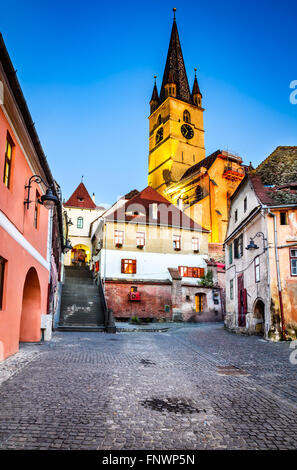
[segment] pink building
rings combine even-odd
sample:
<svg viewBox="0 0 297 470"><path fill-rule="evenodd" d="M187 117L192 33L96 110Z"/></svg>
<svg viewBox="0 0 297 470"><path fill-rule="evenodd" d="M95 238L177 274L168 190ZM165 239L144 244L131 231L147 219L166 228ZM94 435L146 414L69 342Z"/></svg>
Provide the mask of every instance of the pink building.
<svg viewBox="0 0 297 470"><path fill-rule="evenodd" d="M0 33L0 361L19 350L19 342L31 342L40 341L43 329L51 327L47 314L49 310L48 294L51 290L50 274L53 269L53 259L57 261L63 245L61 209L55 184L36 132L32 119L2 37ZM55 247L52 251L52 232ZM46 206L53 206L50 210ZM38 174L39 178L33 177Z"/></svg>

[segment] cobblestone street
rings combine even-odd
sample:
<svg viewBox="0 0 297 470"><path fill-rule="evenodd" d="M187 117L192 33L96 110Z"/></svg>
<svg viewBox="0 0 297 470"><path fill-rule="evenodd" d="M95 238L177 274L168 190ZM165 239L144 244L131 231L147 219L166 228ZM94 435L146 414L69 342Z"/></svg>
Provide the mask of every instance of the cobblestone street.
<svg viewBox="0 0 297 470"><path fill-rule="evenodd" d="M148 449L295 449L297 430L297 367L289 362L291 350L288 343L270 343L258 337L247 337L235 335L224 330L221 323L169 328L168 332L158 333L141 332L135 333L124 332L111 335L100 333L55 333L52 342L37 344L22 344L20 352L0 365L0 449Z"/></svg>

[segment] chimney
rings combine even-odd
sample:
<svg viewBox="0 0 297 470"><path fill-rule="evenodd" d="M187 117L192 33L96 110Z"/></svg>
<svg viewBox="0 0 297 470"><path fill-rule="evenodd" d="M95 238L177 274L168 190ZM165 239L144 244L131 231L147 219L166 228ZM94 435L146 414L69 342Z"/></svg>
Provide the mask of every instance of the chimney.
<svg viewBox="0 0 297 470"><path fill-rule="evenodd" d="M92 199L95 204L95 193L92 194Z"/></svg>

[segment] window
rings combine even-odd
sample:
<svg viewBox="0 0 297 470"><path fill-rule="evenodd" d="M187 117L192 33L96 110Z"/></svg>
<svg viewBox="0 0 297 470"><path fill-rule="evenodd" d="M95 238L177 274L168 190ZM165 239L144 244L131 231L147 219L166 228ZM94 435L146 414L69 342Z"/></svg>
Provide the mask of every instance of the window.
<svg viewBox="0 0 297 470"><path fill-rule="evenodd" d="M39 208L39 202L38 202L40 195L38 191L36 190L35 206L34 209L34 226L37 230L38 226L38 222Z"/></svg>
<svg viewBox="0 0 297 470"><path fill-rule="evenodd" d="M121 262L121 273L128 274L135 274L136 272L136 260L128 259L122 259Z"/></svg>
<svg viewBox="0 0 297 470"><path fill-rule="evenodd" d="M199 239L194 237L192 239L192 249L194 252L198 252L199 250Z"/></svg>
<svg viewBox="0 0 297 470"><path fill-rule="evenodd" d="M204 268L194 267L179 266L179 272L182 277L188 277L199 278L203 276L204 276Z"/></svg>
<svg viewBox="0 0 297 470"><path fill-rule="evenodd" d="M181 249L181 236L179 235L173 235L173 249L177 251L180 251Z"/></svg>
<svg viewBox="0 0 297 470"><path fill-rule="evenodd" d="M286 225L288 224L287 217L287 212L280 212L280 225Z"/></svg>
<svg viewBox="0 0 297 470"><path fill-rule="evenodd" d="M256 256L254 260L255 272L255 283L260 282L260 257L258 256Z"/></svg>
<svg viewBox="0 0 297 470"><path fill-rule="evenodd" d="M238 259L239 258L243 256L243 235L241 235L236 239L234 241L234 258Z"/></svg>
<svg viewBox="0 0 297 470"><path fill-rule="evenodd" d="M193 162L195 162L195 155L193 155Z"/></svg>
<svg viewBox="0 0 297 470"><path fill-rule="evenodd" d="M231 265L233 261L233 250L232 243L228 246L229 254L229 264Z"/></svg>
<svg viewBox="0 0 297 470"><path fill-rule="evenodd" d="M157 121L157 126L159 126L162 122L161 114L160 116L159 114Z"/></svg>
<svg viewBox="0 0 297 470"><path fill-rule="evenodd" d="M3 181L5 185L9 190L10 187L11 176L12 156L12 150L14 145L12 140L8 133L7 135L6 144L5 159L4 170Z"/></svg>
<svg viewBox="0 0 297 470"><path fill-rule="evenodd" d="M124 232L119 230L115 230L114 233L114 242L116 246L122 246L124 242Z"/></svg>
<svg viewBox="0 0 297 470"><path fill-rule="evenodd" d="M183 114L183 121L187 123L190 123L191 121L191 116L189 112L190 111L185 110Z"/></svg>
<svg viewBox="0 0 297 470"><path fill-rule="evenodd" d="M6 260L0 256L0 310L4 309L3 308L3 300L4 282L4 278L5 266Z"/></svg>
<svg viewBox="0 0 297 470"><path fill-rule="evenodd" d="M83 227L83 217L78 217L77 222L77 228L82 229Z"/></svg>
<svg viewBox="0 0 297 470"><path fill-rule="evenodd" d="M234 298L234 280L232 280L234 279L230 280L230 300L233 300Z"/></svg>
<svg viewBox="0 0 297 470"><path fill-rule="evenodd" d="M137 232L136 235L136 245L139 247L143 247L145 244L145 232Z"/></svg>
<svg viewBox="0 0 297 470"><path fill-rule="evenodd" d="M244 212L248 211L247 210L247 197L245 197L244 200Z"/></svg>
<svg viewBox="0 0 297 470"><path fill-rule="evenodd" d="M297 249L290 249L290 262L291 272L291 276L297 276Z"/></svg>
<svg viewBox="0 0 297 470"><path fill-rule="evenodd" d="M237 222L238 218L238 212L236 209L234 214L235 222Z"/></svg>

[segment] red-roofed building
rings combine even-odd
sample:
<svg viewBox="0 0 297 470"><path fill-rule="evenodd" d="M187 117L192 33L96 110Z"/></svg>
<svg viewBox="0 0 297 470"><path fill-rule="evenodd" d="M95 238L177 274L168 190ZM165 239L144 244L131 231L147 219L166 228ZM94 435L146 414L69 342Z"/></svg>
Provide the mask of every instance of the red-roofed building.
<svg viewBox="0 0 297 470"><path fill-rule="evenodd" d="M91 257L90 228L92 223L105 211L105 208L101 206L97 206L95 202L95 194L91 197L83 182L81 182L67 201L63 205L68 218L71 222L68 226L68 238L72 246L72 250L65 255L64 261L64 265L89 264Z"/></svg>
<svg viewBox="0 0 297 470"><path fill-rule="evenodd" d="M195 321L221 320L220 290L217 285L210 287L202 287L201 281L207 269L208 247L208 231L195 222L151 187L148 187L129 198L124 197L103 214L100 222L92 232L93 258L95 275L101 277L104 286L108 307L112 309L115 318L129 319L134 314L140 318L153 319L153 318L190 320Z"/></svg>

